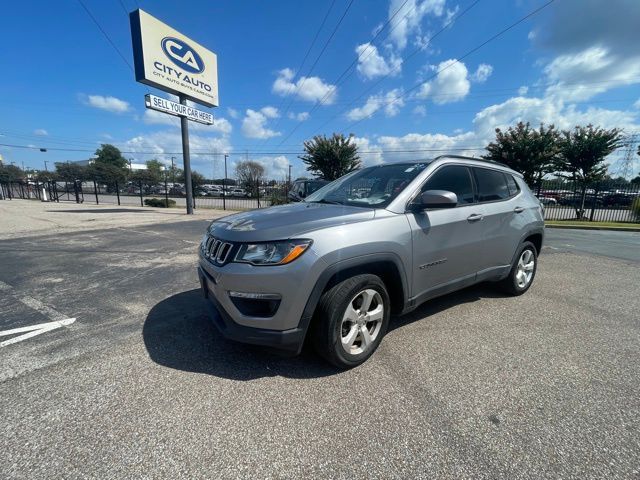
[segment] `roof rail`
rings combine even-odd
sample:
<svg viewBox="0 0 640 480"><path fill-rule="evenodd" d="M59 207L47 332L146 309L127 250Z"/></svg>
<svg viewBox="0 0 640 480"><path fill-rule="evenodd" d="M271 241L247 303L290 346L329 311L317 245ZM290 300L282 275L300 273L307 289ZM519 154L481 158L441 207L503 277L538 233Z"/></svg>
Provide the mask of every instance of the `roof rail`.
<svg viewBox="0 0 640 480"><path fill-rule="evenodd" d="M469 157L460 155L444 154L446 155L441 155L434 158L433 161L435 161L444 158L450 158L467 160L471 160L490 163L504 167L511 168L507 165L503 163L493 160L482 158Z"/></svg>

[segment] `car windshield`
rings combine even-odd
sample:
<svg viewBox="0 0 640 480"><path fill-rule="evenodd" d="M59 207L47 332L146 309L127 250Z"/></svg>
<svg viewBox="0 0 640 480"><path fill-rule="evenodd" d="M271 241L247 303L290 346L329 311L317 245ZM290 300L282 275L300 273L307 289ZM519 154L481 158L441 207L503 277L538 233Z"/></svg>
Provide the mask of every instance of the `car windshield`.
<svg viewBox="0 0 640 480"><path fill-rule="evenodd" d="M427 167L428 162L422 163L402 163L388 164L371 167L356 171L344 176L325 186L308 197L304 202L311 203L326 203L375 208L384 208L421 172Z"/></svg>

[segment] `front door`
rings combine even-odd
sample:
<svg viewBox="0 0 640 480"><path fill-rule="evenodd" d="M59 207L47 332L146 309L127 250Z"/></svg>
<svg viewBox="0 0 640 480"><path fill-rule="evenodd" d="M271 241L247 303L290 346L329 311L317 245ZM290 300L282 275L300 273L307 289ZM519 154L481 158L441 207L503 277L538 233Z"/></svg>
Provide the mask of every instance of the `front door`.
<svg viewBox="0 0 640 480"><path fill-rule="evenodd" d="M433 209L407 214L412 233L413 255L413 297L427 297L472 283L481 263L483 236L483 209L475 201L474 191L470 169L462 165L445 165L434 172L426 181L421 190L446 190L456 193L459 202L455 208Z"/></svg>

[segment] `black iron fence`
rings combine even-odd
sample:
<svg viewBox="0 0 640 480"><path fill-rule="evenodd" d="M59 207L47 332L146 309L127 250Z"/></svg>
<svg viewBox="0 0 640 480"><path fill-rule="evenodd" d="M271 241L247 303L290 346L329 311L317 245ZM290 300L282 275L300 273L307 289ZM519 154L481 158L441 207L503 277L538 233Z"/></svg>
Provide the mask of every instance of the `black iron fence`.
<svg viewBox="0 0 640 480"><path fill-rule="evenodd" d="M90 180L73 182L49 181L20 181L0 183L0 198L10 199L14 198L98 204L127 205L187 208L184 185L166 182L152 185L141 182L111 183ZM545 208L545 219L550 220L580 220L584 221L640 223L640 184L601 182L584 186L574 182L545 180L532 189ZM285 182L257 182L252 186L204 185L195 187L194 207L230 210L247 210L288 203L289 183Z"/></svg>
<svg viewBox="0 0 640 480"><path fill-rule="evenodd" d="M550 181L545 180L534 188L534 192L545 208L545 219L550 220L576 220L602 222L619 222L640 223L640 185L627 183L601 182L590 184L584 186L576 182Z"/></svg>
<svg viewBox="0 0 640 480"><path fill-rule="evenodd" d="M0 197L9 200L15 198L46 201L139 206L172 207L186 208L186 194L183 184L165 182L157 184L149 184L139 181L121 183L117 182L105 183L94 179L73 182L55 181L17 181L0 183ZM194 188L194 207L230 210L247 210L288 203L289 182L268 181L270 182L258 182L254 185L201 185Z"/></svg>

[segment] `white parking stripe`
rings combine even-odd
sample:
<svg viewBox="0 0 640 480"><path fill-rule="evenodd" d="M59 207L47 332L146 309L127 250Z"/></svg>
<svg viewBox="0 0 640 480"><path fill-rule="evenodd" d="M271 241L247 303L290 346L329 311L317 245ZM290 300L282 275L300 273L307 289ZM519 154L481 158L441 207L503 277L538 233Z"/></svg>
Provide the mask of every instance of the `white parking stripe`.
<svg viewBox="0 0 640 480"><path fill-rule="evenodd" d="M4 282L0 281L0 291L4 292L28 307L40 313L51 320L51 322L34 325L26 327L21 327L4 331L0 331L0 337L22 333L24 334L6 341L0 342L0 347L10 345L58 328L69 325L75 322L76 318L70 318L30 296L18 294L12 286Z"/></svg>
<svg viewBox="0 0 640 480"><path fill-rule="evenodd" d="M0 342L0 347L4 347L33 337L71 324L75 322L76 318L69 318L63 320L34 325L26 327L21 327L4 331L0 331L0 336L6 336L20 333L24 333L24 334L2 342Z"/></svg>

